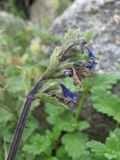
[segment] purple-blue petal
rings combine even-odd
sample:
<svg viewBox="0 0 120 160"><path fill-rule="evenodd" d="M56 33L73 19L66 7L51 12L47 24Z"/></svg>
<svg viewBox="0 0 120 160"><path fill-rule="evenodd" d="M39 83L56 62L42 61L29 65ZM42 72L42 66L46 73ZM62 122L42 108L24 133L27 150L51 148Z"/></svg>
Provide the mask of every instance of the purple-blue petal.
<svg viewBox="0 0 120 160"><path fill-rule="evenodd" d="M95 57L93 52L88 45L85 45L85 47L88 51L88 57L89 61L91 58L95 58Z"/></svg>
<svg viewBox="0 0 120 160"><path fill-rule="evenodd" d="M94 61L91 63L85 64L85 67L89 68L90 70L94 68L97 63Z"/></svg>
<svg viewBox="0 0 120 160"><path fill-rule="evenodd" d="M70 98L72 102L77 103L77 98L76 94L70 91L65 85L61 84L60 85L61 89L62 88L63 95L66 97Z"/></svg>
<svg viewBox="0 0 120 160"><path fill-rule="evenodd" d="M84 39L82 39L82 43L83 45L86 44L86 40Z"/></svg>

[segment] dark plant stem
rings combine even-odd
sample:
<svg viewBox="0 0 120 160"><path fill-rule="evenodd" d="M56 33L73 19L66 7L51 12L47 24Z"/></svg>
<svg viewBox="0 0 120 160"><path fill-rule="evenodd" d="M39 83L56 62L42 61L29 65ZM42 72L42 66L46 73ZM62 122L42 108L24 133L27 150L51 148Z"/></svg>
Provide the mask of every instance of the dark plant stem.
<svg viewBox="0 0 120 160"><path fill-rule="evenodd" d="M47 79L43 76L36 84L34 88L30 91L25 101L22 111L21 115L19 119L17 127L15 133L12 144L11 145L7 159L8 160L14 160L17 152L18 148L22 135L25 125L25 123L27 119L31 104L34 98L35 94L37 94L40 89L44 84L46 80Z"/></svg>

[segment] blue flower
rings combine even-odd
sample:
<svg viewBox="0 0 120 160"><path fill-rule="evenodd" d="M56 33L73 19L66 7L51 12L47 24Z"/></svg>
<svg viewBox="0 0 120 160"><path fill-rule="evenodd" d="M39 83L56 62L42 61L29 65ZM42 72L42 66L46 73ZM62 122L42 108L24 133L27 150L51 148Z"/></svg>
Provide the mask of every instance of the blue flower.
<svg viewBox="0 0 120 160"><path fill-rule="evenodd" d="M90 70L94 68L97 63L94 61L92 62L87 63L89 64L85 64L85 67L89 68Z"/></svg>
<svg viewBox="0 0 120 160"><path fill-rule="evenodd" d="M68 77L72 77L72 75L73 75L71 70L66 70L64 73L65 76Z"/></svg>
<svg viewBox="0 0 120 160"><path fill-rule="evenodd" d="M88 45L84 45L85 47L88 51L88 64L85 64L85 67L89 68L90 70L94 68L97 63L95 61L95 57L93 52Z"/></svg>
<svg viewBox="0 0 120 160"><path fill-rule="evenodd" d="M85 45L85 47L88 51L88 61L90 61L93 60L91 61L95 60L95 57L93 52L88 45Z"/></svg>
<svg viewBox="0 0 120 160"><path fill-rule="evenodd" d="M82 39L82 44L85 45L86 44L86 40L84 39Z"/></svg>
<svg viewBox="0 0 120 160"><path fill-rule="evenodd" d="M94 53L93 52L90 48L86 43L87 43L85 39L82 39L82 43L84 46L88 51L88 60L89 62L93 62L95 59Z"/></svg>
<svg viewBox="0 0 120 160"><path fill-rule="evenodd" d="M62 88L63 95L66 97L70 98L72 102L77 103L77 98L76 94L70 91L65 85L61 84L60 85L61 89Z"/></svg>

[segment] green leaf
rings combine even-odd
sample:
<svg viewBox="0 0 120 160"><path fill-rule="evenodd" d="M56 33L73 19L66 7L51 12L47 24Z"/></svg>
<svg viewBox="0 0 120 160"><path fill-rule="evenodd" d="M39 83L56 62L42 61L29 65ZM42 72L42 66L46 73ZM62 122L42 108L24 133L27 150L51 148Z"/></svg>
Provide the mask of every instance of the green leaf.
<svg viewBox="0 0 120 160"><path fill-rule="evenodd" d="M99 74L94 76L89 82L89 83L91 87L92 96L91 97L93 104L94 108L99 112L101 112L107 114L108 116L112 116L116 121L120 122L120 101L118 97L114 95L112 95L110 91L107 91L107 89L111 89L113 84L115 84L120 78L117 74L107 73L105 74Z"/></svg>
<svg viewBox="0 0 120 160"><path fill-rule="evenodd" d="M32 134L33 135L35 131L35 128L36 130L38 126L37 123L36 119L31 115L30 115L27 121L26 126L24 130L22 141L24 143L26 143L27 139L28 141L30 137L31 139Z"/></svg>
<svg viewBox="0 0 120 160"><path fill-rule="evenodd" d="M56 158L58 157L52 156L47 155L47 152L46 154L35 157L36 158L32 160L60 160ZM29 160L29 159L28 158L28 160Z"/></svg>
<svg viewBox="0 0 120 160"><path fill-rule="evenodd" d="M20 76L20 71L16 66L12 65L11 65L5 69L5 75L8 77L13 77Z"/></svg>
<svg viewBox="0 0 120 160"><path fill-rule="evenodd" d="M116 129L112 132L111 132L109 137L107 138L106 143L106 152L105 157L109 159L115 159L113 158L120 159L120 128L118 128Z"/></svg>
<svg viewBox="0 0 120 160"><path fill-rule="evenodd" d="M62 138L62 142L64 145L65 149L69 156L73 158L73 160L74 160L81 157L81 155L85 154L86 150L85 152L85 147L88 139L87 139L86 135L80 132L75 132L77 133L73 132L75 133L71 133L65 134Z"/></svg>
<svg viewBox="0 0 120 160"><path fill-rule="evenodd" d="M66 109L62 107L59 107L50 103L46 103L45 108L45 112L49 115L56 115L56 116L64 112Z"/></svg>
<svg viewBox="0 0 120 160"><path fill-rule="evenodd" d="M47 131L45 135L36 134L33 138L31 138L30 144L26 144L23 148L23 150L31 154L35 155L39 155L44 153L48 153L46 154L50 155L52 150L52 146L54 138L52 134L52 132L48 131Z"/></svg>
<svg viewBox="0 0 120 160"><path fill-rule="evenodd" d="M76 120L73 116L69 110L61 109L59 109L61 108L54 105L49 104L51 103L47 103L45 108L45 112L49 114L48 115L47 119L49 123L55 126L61 130L68 131L70 132L71 131L75 130L77 128L78 124Z"/></svg>
<svg viewBox="0 0 120 160"><path fill-rule="evenodd" d="M120 76L116 74L111 73L108 73L104 74L96 74L91 78L93 79L89 80L89 83L91 87L91 92L96 94L96 89L111 89L113 84L117 84L116 83L120 78Z"/></svg>
<svg viewBox="0 0 120 160"><path fill-rule="evenodd" d="M69 115L71 114L67 112L58 116L53 116L55 115L52 116L50 116L46 119L50 122L49 123L56 126L61 130L70 132L76 130L78 125L76 119L71 115Z"/></svg>
<svg viewBox="0 0 120 160"><path fill-rule="evenodd" d="M86 121L80 121L78 125L78 130L80 130L81 131L86 129L90 127L89 123Z"/></svg>
<svg viewBox="0 0 120 160"><path fill-rule="evenodd" d="M4 159L4 153L2 149L0 151L0 158L1 160Z"/></svg>
<svg viewBox="0 0 120 160"><path fill-rule="evenodd" d="M103 158L104 157L105 149L105 144L103 144L100 142L98 142L93 140L87 143L87 147L90 148L90 151L95 154L96 157L98 158L102 157Z"/></svg>
<svg viewBox="0 0 120 160"><path fill-rule="evenodd" d="M116 121L120 122L120 101L118 97L114 95L112 95L110 91L100 90L97 91L96 89L96 94L94 94L91 96L94 108L99 112L101 112L107 114L108 116L112 116Z"/></svg>
<svg viewBox="0 0 120 160"><path fill-rule="evenodd" d="M9 108L6 109L8 110L4 109L6 108L0 107L0 123L3 123L4 124L8 122L9 121L14 120L14 118L15 118L13 113L9 111Z"/></svg>
<svg viewBox="0 0 120 160"><path fill-rule="evenodd" d="M62 103L59 102L57 98L53 97L51 97L51 96L44 93L38 93L36 96L36 97L41 99L41 101L48 102L58 107L59 107L67 108L68 110L68 107Z"/></svg>
<svg viewBox="0 0 120 160"><path fill-rule="evenodd" d="M64 131L71 132L75 130L80 130L80 131L85 129L89 127L89 126L88 122L84 121L78 122L71 112L68 110L64 109L60 109L60 106L59 108L56 106L49 103L47 103L45 108L45 112L48 114L47 119L48 122L58 128L59 130Z"/></svg>
<svg viewBox="0 0 120 160"><path fill-rule="evenodd" d="M72 160L72 158L68 156L67 152L66 152L64 147L62 146L58 148L56 154L59 159L60 160Z"/></svg>
<svg viewBox="0 0 120 160"><path fill-rule="evenodd" d="M88 142L87 147L88 145L89 150L93 153L98 157L101 157L101 159L109 160L116 159L114 160L119 160L120 158L120 128L115 129L113 132L111 132L109 137L106 139L106 143L105 144L95 141Z"/></svg>
<svg viewBox="0 0 120 160"><path fill-rule="evenodd" d="M22 92L20 91L24 91L24 85L22 80L21 77L12 77L8 79L7 80L7 88L8 92L12 93L13 95L13 93L16 94Z"/></svg>
<svg viewBox="0 0 120 160"><path fill-rule="evenodd" d="M0 134L0 138L3 137L5 138L6 143L10 144L12 139L13 139L13 133L10 131L14 129L13 128L15 129L16 121L13 121L15 120L11 118L9 121L10 122L5 123L7 122L2 123L0 126L0 130L1 130Z"/></svg>

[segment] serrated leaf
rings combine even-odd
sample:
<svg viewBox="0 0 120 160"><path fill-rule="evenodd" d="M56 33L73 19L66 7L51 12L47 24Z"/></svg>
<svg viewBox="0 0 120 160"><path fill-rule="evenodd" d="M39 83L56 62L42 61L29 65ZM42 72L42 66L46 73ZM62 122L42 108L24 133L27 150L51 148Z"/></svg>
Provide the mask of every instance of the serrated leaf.
<svg viewBox="0 0 120 160"><path fill-rule="evenodd" d="M81 155L85 154L86 150L85 152L85 147L88 139L87 139L86 135L80 132L78 132L74 133L76 132L72 133L66 134L62 137L62 142L64 145L65 149L69 156L73 158L73 160L80 158Z"/></svg>
<svg viewBox="0 0 120 160"><path fill-rule="evenodd" d="M120 128L118 128L116 129L112 132L111 132L109 137L107 138L106 143L106 152L105 157L109 159L115 159L113 158L120 159Z"/></svg>
<svg viewBox="0 0 120 160"><path fill-rule="evenodd" d="M71 112L68 110L59 110L61 109L56 106L52 105L48 103L47 102L45 109L46 113L48 113L47 121L51 124L58 128L58 129L62 131L66 131L70 132L76 130L79 126L78 122L77 121L73 116Z"/></svg>
<svg viewBox="0 0 120 160"><path fill-rule="evenodd" d="M44 93L38 93L36 96L36 97L41 99L41 101L48 102L58 107L63 107L68 109L68 107L62 103L59 102L57 98L53 97L51 97L51 96Z"/></svg>
<svg viewBox="0 0 120 160"><path fill-rule="evenodd" d="M58 129L66 131L70 131L69 132L74 130L77 129L78 124L76 120L73 116L70 111L66 110L60 110L60 106L59 109L57 106L49 104L50 103L47 103L45 109L46 113L48 113L47 121L51 124L57 127Z"/></svg>
<svg viewBox="0 0 120 160"><path fill-rule="evenodd" d="M93 141L91 141L87 143L87 147L91 149L89 150L94 153L97 158L104 157L105 149L105 145L100 142L92 140Z"/></svg>
<svg viewBox="0 0 120 160"><path fill-rule="evenodd" d="M52 150L53 137L51 132L49 131L48 130L44 136L43 136L39 134L35 135L31 140L31 143L30 144L26 144L23 148L23 150L31 154L36 155L40 155L40 154L48 152L46 153L50 154Z"/></svg>
<svg viewBox="0 0 120 160"><path fill-rule="evenodd" d="M24 91L24 85L22 79L19 77L12 77L8 79L7 80L7 88L8 92L12 93L13 95L13 93L16 94L22 92L20 91Z"/></svg>
<svg viewBox="0 0 120 160"><path fill-rule="evenodd" d="M76 119L71 115L67 112L64 113L58 116L52 115L54 116L49 116L47 119L49 123L56 126L61 130L70 132L76 130L78 125Z"/></svg>
<svg viewBox="0 0 120 160"><path fill-rule="evenodd" d="M2 124L9 122L7 121L11 121L13 119L14 121L14 117L15 118L13 113L9 112L9 107L7 111L5 108L0 107L0 123L4 123Z"/></svg>
<svg viewBox="0 0 120 160"><path fill-rule="evenodd" d="M120 122L120 101L118 97L114 95L111 94L110 91L100 90L97 91L96 89L96 94L93 94L91 97L93 104L94 108L99 112L101 112L107 114L108 116L112 116L116 121Z"/></svg>
<svg viewBox="0 0 120 160"><path fill-rule="evenodd" d="M66 109L61 110L59 106L59 109L57 106L53 105L52 105L49 103L47 103L45 108L45 112L48 114L47 119L47 121L51 124L55 126L60 130L62 131L66 131L71 132L75 130L79 130L81 131L89 127L89 126L88 122L84 121L78 122L69 110L64 110Z"/></svg>
<svg viewBox="0 0 120 160"><path fill-rule="evenodd" d="M92 93L97 91L95 90L97 89L111 89L113 84L115 84L120 78L120 76L116 74L111 73L108 73L104 74L95 74L91 80L89 80L89 83L91 87L91 91Z"/></svg>
<svg viewBox="0 0 120 160"><path fill-rule="evenodd" d="M113 132L111 132L109 137L106 140L105 144L104 144L100 142L94 141L88 142L87 147L88 145L88 149L91 150L89 151L95 154L97 158L101 158L101 160L103 159L104 160L104 159L107 160L105 159L110 160L114 160L112 159L119 160L120 158L120 151L119 153L120 149L120 128L115 129Z"/></svg>
<svg viewBox="0 0 120 160"><path fill-rule="evenodd" d="M45 112L49 115L56 115L56 116L64 112L65 112L66 109L62 107L59 107L50 103L46 103L45 108Z"/></svg>

